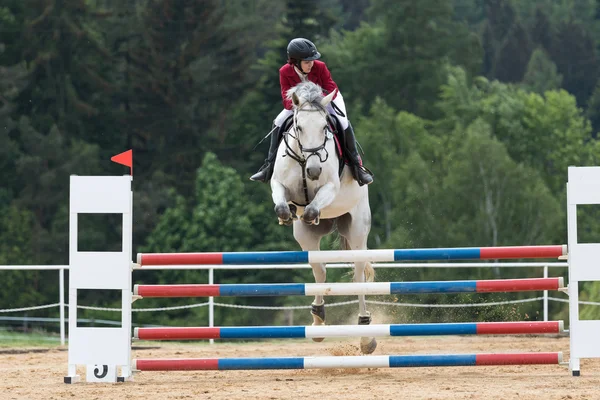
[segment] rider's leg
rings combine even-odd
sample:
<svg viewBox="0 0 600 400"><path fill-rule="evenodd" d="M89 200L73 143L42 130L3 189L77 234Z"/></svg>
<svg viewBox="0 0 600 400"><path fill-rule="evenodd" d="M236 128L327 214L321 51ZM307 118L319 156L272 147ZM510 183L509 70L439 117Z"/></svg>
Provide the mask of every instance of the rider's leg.
<svg viewBox="0 0 600 400"><path fill-rule="evenodd" d="M344 116L339 115L331 107L330 112L335 113L344 131L344 140L348 158L353 176L360 185L369 184L373 182L373 174L363 166L362 161L357 146L355 135L351 124L348 119L344 101L340 92L332 102L340 109Z"/></svg>
<svg viewBox="0 0 600 400"><path fill-rule="evenodd" d="M276 118L273 122L270 144L267 157L264 163L260 168L258 172L251 176L249 180L257 181L268 182L272 176L274 163L276 155L277 155L278 147L282 137L281 127L285 121L293 112L290 110L284 109Z"/></svg>

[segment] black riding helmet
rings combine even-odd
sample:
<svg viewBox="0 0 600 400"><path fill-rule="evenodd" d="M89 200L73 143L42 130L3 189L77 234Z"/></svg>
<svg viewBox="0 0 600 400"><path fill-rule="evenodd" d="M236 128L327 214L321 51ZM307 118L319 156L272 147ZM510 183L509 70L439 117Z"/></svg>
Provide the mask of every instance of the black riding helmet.
<svg viewBox="0 0 600 400"><path fill-rule="evenodd" d="M319 59L321 56L313 42L307 39L301 38L295 38L290 41L287 47L287 54L289 62L295 65L302 71L300 64L301 61L310 61Z"/></svg>

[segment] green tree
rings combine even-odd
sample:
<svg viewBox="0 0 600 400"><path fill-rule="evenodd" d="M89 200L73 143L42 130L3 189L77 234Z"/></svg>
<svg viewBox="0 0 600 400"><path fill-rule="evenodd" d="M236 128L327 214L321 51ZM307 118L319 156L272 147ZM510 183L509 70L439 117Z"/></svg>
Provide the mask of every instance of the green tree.
<svg viewBox="0 0 600 400"><path fill-rule="evenodd" d="M233 150L242 140L232 138L229 111L236 109L241 98L255 86L256 77L251 70L257 59L258 38L265 38L258 25L265 22L242 13L251 10L258 4L246 1L239 3L240 9L217 0L193 1L153 0L139 13L141 41L133 38L123 56L128 67L124 89L126 110L123 120L130 128L133 146L137 148L139 168L146 171L163 171L165 178L170 178L169 186L175 186L180 194L191 196L193 190L194 173L203 154L209 148L222 153L222 157L235 159Z"/></svg>
<svg viewBox="0 0 600 400"><path fill-rule="evenodd" d="M480 59L478 39L469 33L465 24L453 21L453 9L450 1L408 1L374 0L369 10L370 24L364 24L355 31L336 35L332 39L332 44L324 48L341 91L348 101L359 102L365 111L369 109L377 95L394 109L408 111L427 118L436 117L436 110L431 105L437 95L437 91L445 76L444 68L447 63L454 63L465 66L469 71L478 71Z"/></svg>
<svg viewBox="0 0 600 400"><path fill-rule="evenodd" d="M488 0L486 6L486 16L492 30L492 35L495 40L500 42L508 35L513 25L516 18L516 13L510 1L508 0Z"/></svg>
<svg viewBox="0 0 600 400"><path fill-rule="evenodd" d="M8 205L3 201L0 207L0 264L19 265L29 265L35 258L35 253L31 245L33 240L35 220L31 212L13 205ZM0 308L9 308L28 307L41 304L49 298L48 294L54 294L58 292L54 285L45 285L45 278L48 278L48 273L41 271L3 271L2 276L5 287L0 294ZM6 200L5 194L0 194L0 200ZM43 310L41 315L48 315Z"/></svg>
<svg viewBox="0 0 600 400"><path fill-rule="evenodd" d="M21 54L23 43L21 34L23 27L25 16L27 6L24 1L18 0L5 0L0 7L0 26L3 28L0 31L0 65L13 65L21 60Z"/></svg>
<svg viewBox="0 0 600 400"><path fill-rule="evenodd" d="M546 92L544 96L534 93L528 93L518 87L478 78L473 84L469 82L463 70L455 69L451 74L446 85L442 86L442 95L438 107L443 110L446 118L440 121L440 125L448 129L448 124L454 124L459 120L462 126L467 126L480 117L491 126L493 134L503 143L514 160L525 164L541 172L548 187L555 193L564 193L564 184L566 180L567 166L594 163L598 143L592 139L591 126L577 106L575 98L563 90Z"/></svg>
<svg viewBox="0 0 600 400"><path fill-rule="evenodd" d="M561 88L562 80L562 76L558 74L556 66L550 59L545 51L541 48L537 48L533 53L527 67L523 82L524 87L537 93L542 94L549 90L556 90Z"/></svg>
<svg viewBox="0 0 600 400"><path fill-rule="evenodd" d="M600 129L600 81L596 86L596 87L588 103L586 114L587 118L589 118L592 125L594 131L593 136L598 139L598 132Z"/></svg>
<svg viewBox="0 0 600 400"><path fill-rule="evenodd" d="M20 138L20 152L15 155L13 172L19 184L14 190L16 203L22 208L31 211L36 219L35 230L30 243L35 255L32 260L42 264L68 261L68 223L63 223L60 230L56 231L59 217L64 222L68 221L69 176L73 174L86 175L96 175L101 173L99 161L98 147L75 139L68 141L56 125L47 133L40 132L33 127L28 117L22 117L9 133Z"/></svg>
<svg viewBox="0 0 600 400"><path fill-rule="evenodd" d="M545 184L540 174L532 168L518 163L510 158L508 148L491 134L491 127L482 120L475 120L466 130L466 135L457 134L454 138L460 145L455 153L448 158L447 173L442 189L445 194L444 209L450 217L445 232L448 236L447 241L495 246L514 244L541 244L551 242L556 239L554 234L562 224L562 215L559 202Z"/></svg>
<svg viewBox="0 0 600 400"><path fill-rule="evenodd" d="M481 24L485 17L485 0L453 0L454 13L456 20L467 21L470 26L475 27Z"/></svg>
<svg viewBox="0 0 600 400"><path fill-rule="evenodd" d="M102 144L105 139L103 110L108 108L110 98L108 94L114 87L108 80L108 69L110 65L111 54L105 47L98 33L92 30L88 23L92 17L85 2L66 2L54 0L29 0L27 4L26 20L23 32L23 43L22 54L32 77L32 81L21 94L17 111L21 114L32 116L32 123L37 130L48 131L54 124L67 136Z"/></svg>
<svg viewBox="0 0 600 400"><path fill-rule="evenodd" d="M595 41L582 25L576 22L566 22L559 25L552 48L550 51L550 56L557 66L559 72L563 77L563 88L576 97L578 103L581 107L586 104L593 91L596 84L600 66L597 53Z"/></svg>
<svg viewBox="0 0 600 400"><path fill-rule="evenodd" d="M552 43L553 37L551 24L547 15L541 7L537 7L535 14L535 18L531 30L531 37L532 41L535 46L540 46L546 51L550 51L552 47Z"/></svg>
<svg viewBox="0 0 600 400"><path fill-rule="evenodd" d="M405 193L398 189L397 182L411 179L405 175L405 163L423 161L418 154L425 153L434 160L441 149L436 146L437 142L428 131L431 125L428 121L403 111L399 112L390 107L382 100L377 97L368 116L360 118L356 127L357 131L362 132L361 143L366 153L365 161L380 179L376 179L369 187L371 208L378 211L373 213L373 225L370 236L372 247L381 248L383 244L392 242L392 235L397 227L404 225L403 216L406 210L398 205L403 203ZM401 246L404 242L397 240L393 246Z"/></svg>
<svg viewBox="0 0 600 400"><path fill-rule="evenodd" d="M523 78L533 50L529 36L525 29L520 22L515 21L511 27L503 42L499 47L494 70L494 76L501 81L506 82L520 82Z"/></svg>

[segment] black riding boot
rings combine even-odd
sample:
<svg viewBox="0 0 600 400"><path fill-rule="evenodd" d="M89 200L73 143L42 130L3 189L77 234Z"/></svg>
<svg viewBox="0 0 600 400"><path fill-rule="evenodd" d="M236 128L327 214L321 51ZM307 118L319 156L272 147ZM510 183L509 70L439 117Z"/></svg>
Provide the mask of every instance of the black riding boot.
<svg viewBox="0 0 600 400"><path fill-rule="evenodd" d="M361 158L358 151L354 132L350 121L347 128L344 132L347 154L350 164L353 176L356 179L360 186L367 184L367 185L373 182L373 173L363 166Z"/></svg>
<svg viewBox="0 0 600 400"><path fill-rule="evenodd" d="M281 128L273 125L273 130L271 134L271 138L270 145L267 158L265 160L264 164L260 167L259 171L250 177L250 180L257 181L268 182L272 176L274 163L277 153L279 144L281 140L282 136L281 132Z"/></svg>

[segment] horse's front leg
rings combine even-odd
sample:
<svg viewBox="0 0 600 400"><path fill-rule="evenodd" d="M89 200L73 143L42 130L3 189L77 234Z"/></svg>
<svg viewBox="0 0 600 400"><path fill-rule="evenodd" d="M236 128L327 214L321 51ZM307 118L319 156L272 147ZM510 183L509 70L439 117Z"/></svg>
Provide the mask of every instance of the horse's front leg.
<svg viewBox="0 0 600 400"><path fill-rule="evenodd" d="M290 225L293 221L293 217L295 217L295 213L292 213L286 199L286 188L279 181L272 179L271 182L272 195L272 199L275 205L274 209L279 221L279 225Z"/></svg>
<svg viewBox="0 0 600 400"><path fill-rule="evenodd" d="M312 202L308 205L306 207L302 216L303 221L308 224L318 224L321 210L330 205L334 200L337 195L339 188L334 183L330 182L320 188L316 194Z"/></svg>
<svg viewBox="0 0 600 400"><path fill-rule="evenodd" d="M313 318L313 325L325 325L325 312L324 297L321 295L316 295L314 300L311 306L311 314ZM315 283L324 283L326 279L326 263L314 263L309 265L311 265L313 273L315 279ZM313 341L320 342L324 340L324 338L313 338Z"/></svg>
<svg viewBox="0 0 600 400"><path fill-rule="evenodd" d="M318 226L305 224L300 221L295 221L293 229L294 237L304 251L318 251L320 248L320 242L322 237L331 232L334 226L334 220L326 219ZM313 320L313 325L325 325L325 308L323 295L316 295L311 306L311 313ZM326 280L326 263L311 263L312 270L316 283L324 283ZM324 340L324 338L313 338L314 341L319 342Z"/></svg>

